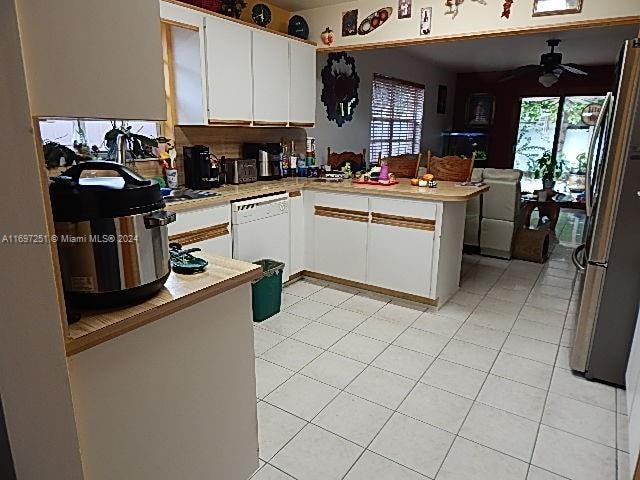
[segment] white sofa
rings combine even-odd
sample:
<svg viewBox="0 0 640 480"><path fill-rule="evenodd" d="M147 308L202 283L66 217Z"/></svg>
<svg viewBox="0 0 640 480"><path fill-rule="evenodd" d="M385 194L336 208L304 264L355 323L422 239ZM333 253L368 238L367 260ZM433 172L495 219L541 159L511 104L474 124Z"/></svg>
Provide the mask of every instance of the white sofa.
<svg viewBox="0 0 640 480"><path fill-rule="evenodd" d="M476 247L480 247L480 254L510 259L511 257L513 239L520 207L521 188L520 183L522 176L522 171L511 169L474 169L472 178L477 181L481 180L491 187L489 191L481 197L468 202L465 232L465 244Z"/></svg>

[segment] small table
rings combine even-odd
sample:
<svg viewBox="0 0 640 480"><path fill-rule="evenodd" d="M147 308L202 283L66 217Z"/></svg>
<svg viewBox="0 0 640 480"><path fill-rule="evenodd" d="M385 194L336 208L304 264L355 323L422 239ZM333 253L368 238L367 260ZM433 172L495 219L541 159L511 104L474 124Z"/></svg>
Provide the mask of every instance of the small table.
<svg viewBox="0 0 640 480"><path fill-rule="evenodd" d="M573 200L556 201L552 199L558 194L552 190L548 195L549 200L543 201L538 200L537 191L534 195L526 194L521 197L521 209L523 225L530 226L531 215L536 208L540 211L540 219L547 216L550 220L550 227L555 236L555 230L559 217L561 208L572 209L586 210L585 203ZM542 225L539 221L538 225Z"/></svg>

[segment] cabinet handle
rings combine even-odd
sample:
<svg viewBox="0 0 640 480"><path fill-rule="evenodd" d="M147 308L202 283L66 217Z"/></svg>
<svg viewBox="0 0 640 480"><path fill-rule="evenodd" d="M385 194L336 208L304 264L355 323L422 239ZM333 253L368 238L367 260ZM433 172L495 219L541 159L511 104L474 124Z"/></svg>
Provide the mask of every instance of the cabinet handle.
<svg viewBox="0 0 640 480"><path fill-rule="evenodd" d="M259 126L278 127L285 127L287 126L287 122L280 122L260 121L255 121L253 122L254 126Z"/></svg>
<svg viewBox="0 0 640 480"><path fill-rule="evenodd" d="M217 125L240 125L244 126L251 125L252 122L249 120L229 120L213 119L209 119L209 124L214 126Z"/></svg>
<svg viewBox="0 0 640 480"><path fill-rule="evenodd" d="M222 224L182 233L169 236L169 241L179 243L183 245L188 245L216 238L230 234L229 227L229 223Z"/></svg>
<svg viewBox="0 0 640 480"><path fill-rule="evenodd" d="M435 220L425 219L413 217L409 217L392 215L377 213L373 212L372 215L372 224L376 224L399 227L402 228L409 228L430 231L435 231L435 227L436 223Z"/></svg>
<svg viewBox="0 0 640 480"><path fill-rule="evenodd" d="M290 121L289 126L293 127L312 128L316 125L314 123L304 122L291 122Z"/></svg>
<svg viewBox="0 0 640 480"><path fill-rule="evenodd" d="M369 213L361 211L353 210L349 210L330 207L316 206L315 209L315 216L339 219L360 222L367 223L369 220Z"/></svg>

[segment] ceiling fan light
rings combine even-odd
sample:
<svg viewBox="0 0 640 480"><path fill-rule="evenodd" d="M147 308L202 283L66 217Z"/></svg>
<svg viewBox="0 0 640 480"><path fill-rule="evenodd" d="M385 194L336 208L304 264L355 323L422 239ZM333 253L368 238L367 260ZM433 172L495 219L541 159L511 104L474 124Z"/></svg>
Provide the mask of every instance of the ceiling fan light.
<svg viewBox="0 0 640 480"><path fill-rule="evenodd" d="M539 78L539 83L543 85L546 89L552 86L558 82L558 77L552 73L548 73L541 75Z"/></svg>

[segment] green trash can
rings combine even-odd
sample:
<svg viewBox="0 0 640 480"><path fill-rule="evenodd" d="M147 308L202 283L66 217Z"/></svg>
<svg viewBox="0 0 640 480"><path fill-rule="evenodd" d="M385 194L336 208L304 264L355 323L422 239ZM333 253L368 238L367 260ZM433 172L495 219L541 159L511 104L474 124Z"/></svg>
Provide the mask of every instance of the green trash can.
<svg viewBox="0 0 640 480"><path fill-rule="evenodd" d="M262 322L279 313L281 307L282 291L282 276L285 264L274 260L265 259L253 263L262 267L263 272L261 278L252 283L252 295L253 317L253 322Z"/></svg>

